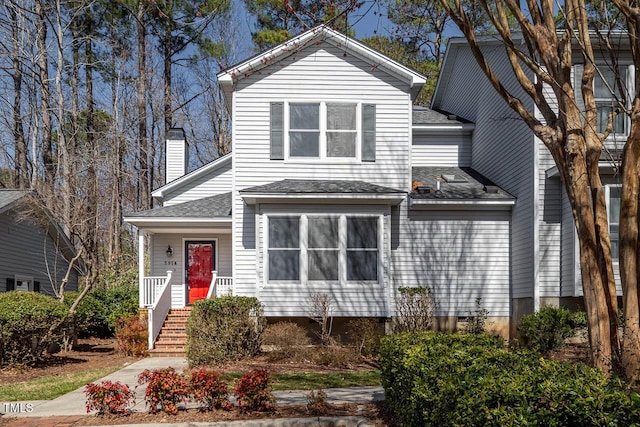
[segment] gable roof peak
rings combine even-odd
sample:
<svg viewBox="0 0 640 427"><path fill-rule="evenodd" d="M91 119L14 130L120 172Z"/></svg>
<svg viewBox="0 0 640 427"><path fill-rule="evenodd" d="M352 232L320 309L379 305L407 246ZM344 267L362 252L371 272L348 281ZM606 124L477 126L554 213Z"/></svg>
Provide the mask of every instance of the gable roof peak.
<svg viewBox="0 0 640 427"><path fill-rule="evenodd" d="M217 74L218 81L226 96L232 92L234 83L249 76L267 66L291 56L312 45L322 41L332 44L368 62L376 69L380 68L406 82L410 85L412 97L415 98L426 81L425 77L396 61L352 38L338 31L332 29L325 24L320 24L276 46L228 68Z"/></svg>

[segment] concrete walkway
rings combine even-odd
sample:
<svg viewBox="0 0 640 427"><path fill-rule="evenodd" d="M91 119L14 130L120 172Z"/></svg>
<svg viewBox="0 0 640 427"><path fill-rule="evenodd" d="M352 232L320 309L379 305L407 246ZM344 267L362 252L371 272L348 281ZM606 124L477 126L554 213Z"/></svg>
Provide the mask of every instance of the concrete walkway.
<svg viewBox="0 0 640 427"><path fill-rule="evenodd" d="M52 400L15 402L0 402L0 414L9 417L35 417L74 416L87 415L85 404L86 398L83 387ZM146 358L132 364L97 381L119 381L124 384L134 387L141 372L146 369L161 369L173 366L178 372L184 370L187 366L186 358L166 358ZM331 389L325 389L327 396L327 402L336 404L341 403L370 403L384 400L384 393L382 387L353 387L355 388ZM280 391L274 392L278 405L307 405L306 395L310 392L306 390L294 390L292 391ZM136 404L131 410L135 412L142 412L147 410L144 400L144 394L146 387L141 386L136 389Z"/></svg>

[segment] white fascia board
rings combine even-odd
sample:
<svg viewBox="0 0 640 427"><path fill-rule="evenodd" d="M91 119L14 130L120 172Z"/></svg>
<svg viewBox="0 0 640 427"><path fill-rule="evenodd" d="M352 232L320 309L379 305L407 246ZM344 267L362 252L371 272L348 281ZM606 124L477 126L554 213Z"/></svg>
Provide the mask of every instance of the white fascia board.
<svg viewBox="0 0 640 427"><path fill-rule="evenodd" d="M229 161L230 161L233 153L231 152L218 158L183 176L157 189L152 192L152 197L161 200L163 199L165 194L183 185L224 165Z"/></svg>
<svg viewBox="0 0 640 427"><path fill-rule="evenodd" d="M515 199L510 199L506 200L502 199L410 199L410 209L421 209L444 210L457 208L460 209L502 209L509 210L515 205L516 201Z"/></svg>
<svg viewBox="0 0 640 427"><path fill-rule="evenodd" d="M370 63L372 66L381 68L402 80L407 81L411 89L412 97L415 97L421 88L426 82L426 78L405 66L391 59L358 41L334 30L324 25L320 25L286 41L275 47L233 66L217 74L218 83L224 87L232 87L236 81L271 64L287 57L305 47L307 42L316 39L322 38L333 45L343 47Z"/></svg>
<svg viewBox="0 0 640 427"><path fill-rule="evenodd" d="M463 123L465 124L453 124L449 125L441 124L428 125L422 124L412 126L412 130L417 133L430 133L453 132L459 131L466 132L472 132L475 128L475 124Z"/></svg>
<svg viewBox="0 0 640 427"><path fill-rule="evenodd" d="M614 164L610 161L599 161L599 168L600 172L608 172L612 173L616 171L616 168L619 168L619 166ZM559 171L557 165L545 170L545 178L560 177Z"/></svg>
<svg viewBox="0 0 640 427"><path fill-rule="evenodd" d="M398 193L363 194L355 193L346 193L342 194L330 193L331 194L323 193L289 194L285 195L281 194L255 193L241 193L242 198L246 204L251 205L258 203L293 203L297 202L310 203L315 201L324 202L335 201L339 203L379 203L383 202L398 205L406 198L406 194Z"/></svg>
<svg viewBox="0 0 640 427"><path fill-rule="evenodd" d="M143 228L149 226L156 226L161 224L190 226L195 225L231 225L232 219L223 217L215 218L195 218L173 217L137 217L133 216L131 217L124 217L123 221L132 225Z"/></svg>

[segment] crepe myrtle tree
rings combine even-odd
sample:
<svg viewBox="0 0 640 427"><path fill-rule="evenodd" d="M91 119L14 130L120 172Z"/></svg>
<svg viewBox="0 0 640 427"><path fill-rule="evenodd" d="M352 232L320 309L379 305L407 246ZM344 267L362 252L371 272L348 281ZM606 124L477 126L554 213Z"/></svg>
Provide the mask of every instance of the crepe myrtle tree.
<svg viewBox="0 0 640 427"><path fill-rule="evenodd" d="M627 28L635 64L640 62L640 42L637 37L640 29L640 9L635 1L613 0L613 4L626 17L626 22L614 28L601 25L595 32L593 2L578 0L559 2L552 0L512 0L480 1L496 31L496 36L502 41L511 67L519 85L538 110L538 114L506 87L484 54L462 0L438 0L465 37L478 64L498 94L520 117L549 150L556 164L570 203L579 241L581 273L585 307L587 311L591 357L594 365L607 372L619 367L630 381L637 382L640 375L640 319L638 309L638 263L640 259L638 245L638 207L640 147L640 78L637 67L632 102L628 102L627 90L618 78L609 88L620 102L599 130L593 79L604 71L596 66L593 42L597 40L610 47L608 37L621 34L610 30ZM616 114L630 114L631 129L623 150L620 231L620 266L624 297L624 341L618 334L617 314L618 310L605 196L598 165L604 149L604 141L611 132ZM574 86L572 76L572 60L578 56L584 64Z"/></svg>

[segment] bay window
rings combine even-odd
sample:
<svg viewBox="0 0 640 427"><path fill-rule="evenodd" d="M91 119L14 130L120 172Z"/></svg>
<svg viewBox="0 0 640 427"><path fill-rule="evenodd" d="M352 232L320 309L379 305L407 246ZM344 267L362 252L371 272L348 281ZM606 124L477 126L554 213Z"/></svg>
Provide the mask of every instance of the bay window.
<svg viewBox="0 0 640 427"><path fill-rule="evenodd" d="M379 282L378 274L380 258L379 236L380 236L379 216L323 215L302 215L289 217L277 216L269 216L267 220L269 240L267 244L268 270L268 281L297 281L315 283L366 282Z"/></svg>

